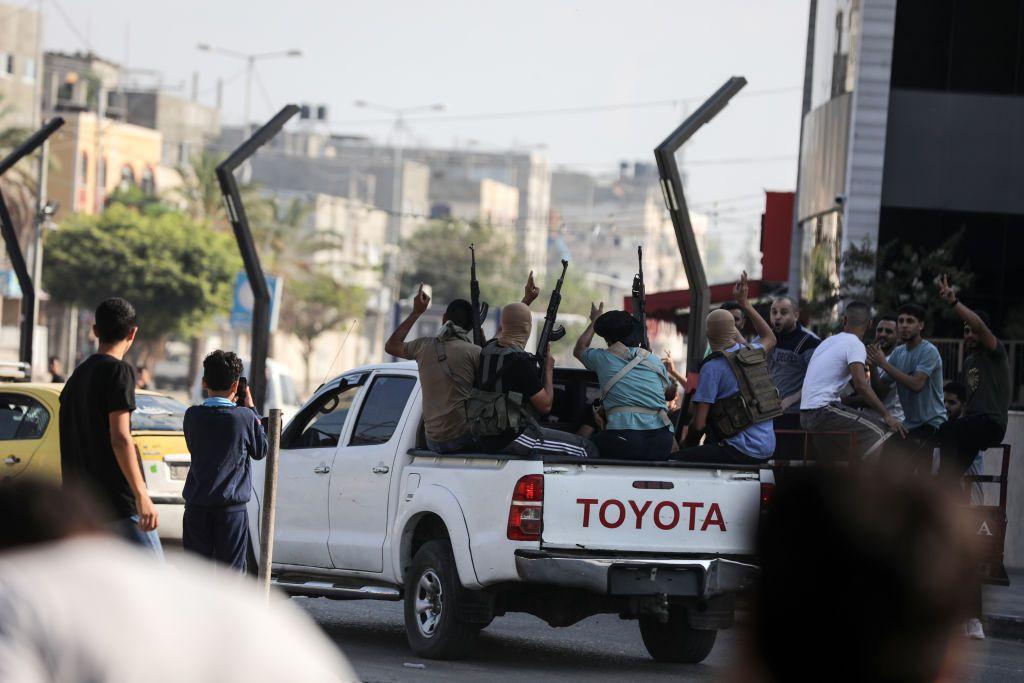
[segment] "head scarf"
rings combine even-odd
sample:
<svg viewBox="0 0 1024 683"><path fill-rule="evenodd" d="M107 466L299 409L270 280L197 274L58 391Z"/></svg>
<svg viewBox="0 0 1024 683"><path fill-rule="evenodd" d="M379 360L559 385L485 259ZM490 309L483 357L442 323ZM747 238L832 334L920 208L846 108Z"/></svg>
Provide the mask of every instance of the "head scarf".
<svg viewBox="0 0 1024 683"><path fill-rule="evenodd" d="M736 327L734 318L729 310L717 309L707 315L707 333L709 345L714 352L724 351L736 344L739 333Z"/></svg>
<svg viewBox="0 0 1024 683"><path fill-rule="evenodd" d="M498 335L498 341L502 346L516 349L520 351L524 350L532 329L532 317L529 307L525 304L519 302L506 305L502 308L500 320L501 329Z"/></svg>

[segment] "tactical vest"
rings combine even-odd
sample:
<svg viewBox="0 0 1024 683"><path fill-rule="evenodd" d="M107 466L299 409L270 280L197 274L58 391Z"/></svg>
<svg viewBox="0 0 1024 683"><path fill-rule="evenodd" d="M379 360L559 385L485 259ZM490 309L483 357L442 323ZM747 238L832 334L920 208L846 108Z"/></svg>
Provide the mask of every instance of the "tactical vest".
<svg viewBox="0 0 1024 683"><path fill-rule="evenodd" d="M520 392L504 392L502 384L503 375L513 366L510 362L514 355L523 352L507 347L502 347L493 340L482 347L480 358L481 369L477 385L472 390L466 403L467 417L471 433L477 437L517 436L528 426L537 424L532 405Z"/></svg>
<svg viewBox="0 0 1024 683"><path fill-rule="evenodd" d="M768 369L767 354L763 348L744 346L733 352L714 352L705 358L704 363L716 358L722 358L727 362L739 385L739 392L731 397L717 400L710 408L710 423L714 434L721 439L729 438L755 424L773 419L783 414L778 390L772 380Z"/></svg>

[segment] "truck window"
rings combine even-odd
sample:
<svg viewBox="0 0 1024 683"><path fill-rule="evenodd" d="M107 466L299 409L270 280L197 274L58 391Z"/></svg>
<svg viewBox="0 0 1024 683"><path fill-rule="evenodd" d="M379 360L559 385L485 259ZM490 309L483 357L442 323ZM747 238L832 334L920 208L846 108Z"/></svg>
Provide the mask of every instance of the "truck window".
<svg viewBox="0 0 1024 683"><path fill-rule="evenodd" d="M355 446L387 443L392 437L404 411L408 399L415 385L415 377L381 376L375 379L363 404L349 445Z"/></svg>
<svg viewBox="0 0 1024 683"><path fill-rule="evenodd" d="M344 428L347 417L360 385L356 384L342 384L338 389L326 392L296 417L297 424L290 425L281 447L289 449L324 448L336 447L340 441L340 436Z"/></svg>

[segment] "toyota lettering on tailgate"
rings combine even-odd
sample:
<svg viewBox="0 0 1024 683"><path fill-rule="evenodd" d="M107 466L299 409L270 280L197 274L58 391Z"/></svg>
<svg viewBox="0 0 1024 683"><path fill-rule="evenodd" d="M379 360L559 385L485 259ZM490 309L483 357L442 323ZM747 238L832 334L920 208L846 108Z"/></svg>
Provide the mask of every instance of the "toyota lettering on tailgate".
<svg viewBox="0 0 1024 683"><path fill-rule="evenodd" d="M682 524L692 531L697 528L698 510L702 519L699 531L706 531L711 527L717 527L721 532L726 532L726 526L719 504L714 502L707 506L702 502L685 502L662 501L655 504L651 500L643 501L610 499L603 501L592 498L577 498L576 503L583 506L582 517L582 524L585 529L591 525L593 507L597 507L597 514L593 516L604 527L614 529L628 522L630 526L635 525L635 529L643 529L645 521L661 530L671 530Z"/></svg>

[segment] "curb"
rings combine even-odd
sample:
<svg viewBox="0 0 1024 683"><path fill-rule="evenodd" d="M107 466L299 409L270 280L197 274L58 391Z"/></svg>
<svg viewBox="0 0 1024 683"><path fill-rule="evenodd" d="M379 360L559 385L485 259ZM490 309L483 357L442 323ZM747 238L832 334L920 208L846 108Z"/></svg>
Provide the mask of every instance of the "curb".
<svg viewBox="0 0 1024 683"><path fill-rule="evenodd" d="M984 619L984 625L986 636L992 638L1008 640L1024 641L1024 617L996 614L987 614Z"/></svg>

